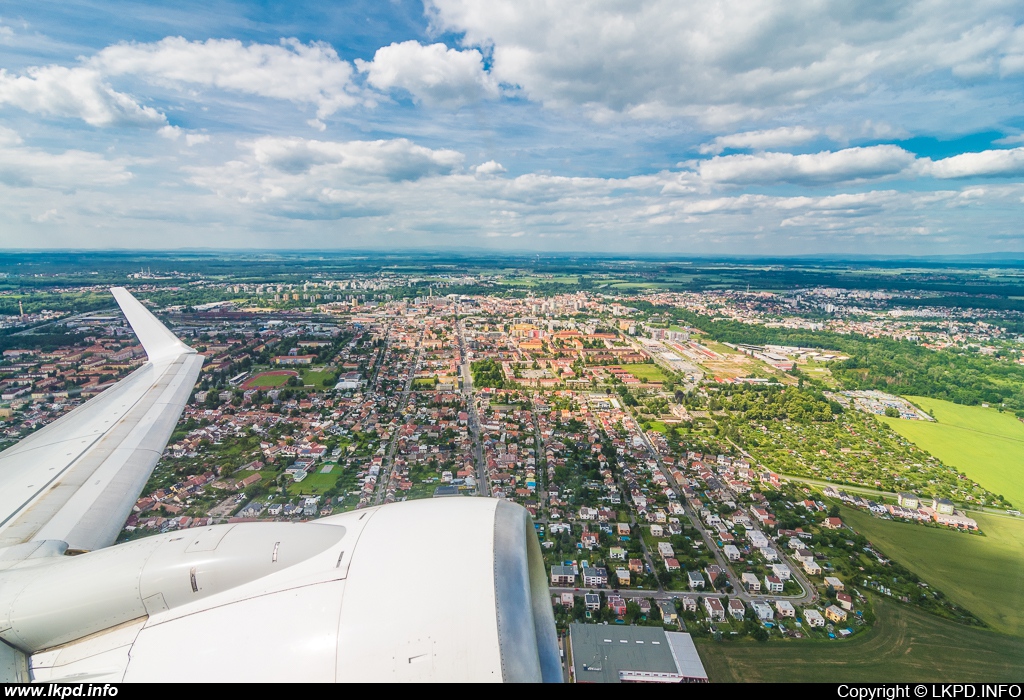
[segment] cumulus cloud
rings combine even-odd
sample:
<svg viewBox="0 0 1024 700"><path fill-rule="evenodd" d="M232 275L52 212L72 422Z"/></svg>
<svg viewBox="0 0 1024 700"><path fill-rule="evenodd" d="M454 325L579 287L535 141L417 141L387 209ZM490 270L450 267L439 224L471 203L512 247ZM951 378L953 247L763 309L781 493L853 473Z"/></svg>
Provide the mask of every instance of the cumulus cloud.
<svg viewBox="0 0 1024 700"><path fill-rule="evenodd" d="M25 146L19 136L12 130L0 127L0 183L9 187L29 187L67 189L90 188L121 185L131 180L132 176L123 163L108 160L99 154L78 150L69 150L56 153Z"/></svg>
<svg viewBox="0 0 1024 700"><path fill-rule="evenodd" d="M502 83L519 86L526 97L546 104L584 106L598 115L610 113L645 117L681 114L722 122L783 110L835 95L847 96L885 86L905 89L907 76L995 78L1023 69L1019 6L1004 1L982 5L954 0L913 0L909 2L823 3L816 0L726 0L716 3L680 3L676 0L640 0L628 3L586 0L569 3L523 2L519 0L429 0L428 12L435 30L462 33L464 45L484 48L492 57L491 74Z"/></svg>
<svg viewBox="0 0 1024 700"><path fill-rule="evenodd" d="M89 60L88 64L106 75L134 75L152 81L176 85L198 85L317 106L317 118L324 118L345 107L350 107L360 102L359 90L352 82L354 71L351 64L341 59L330 45L322 42L303 43L295 39L284 39L278 44L245 44L235 39L210 39L206 41L189 41L182 37L168 37L155 43L122 43L107 47Z"/></svg>
<svg viewBox="0 0 1024 700"><path fill-rule="evenodd" d="M493 160L491 160L473 167L473 171L480 176L494 176L506 172L506 169L499 163Z"/></svg>
<svg viewBox="0 0 1024 700"><path fill-rule="evenodd" d="M1024 147L1009 149L997 149L971 153L965 153L936 161L922 159L918 166L922 174L941 179L975 177L1011 177L1024 175Z"/></svg>
<svg viewBox="0 0 1024 700"><path fill-rule="evenodd" d="M896 174L908 168L914 161L914 155L894 145L870 146L800 155L772 152L750 155L718 156L698 164L697 170L704 183L732 185L789 183L815 185L877 178Z"/></svg>
<svg viewBox="0 0 1024 700"><path fill-rule="evenodd" d="M126 125L155 126L166 124L165 116L153 108L141 104L131 96L114 90L106 81L100 71L91 67L67 67L53 65L29 68L24 75L15 75L0 68L0 105L7 104L37 115L80 119L93 126L101 127Z"/></svg>
<svg viewBox="0 0 1024 700"><path fill-rule="evenodd" d="M784 148L799 145L811 140L819 134L817 130L801 126L781 127L775 129L751 131L718 137L710 143L704 144L699 148L701 154L718 154L727 149L746 149L763 150L771 148Z"/></svg>
<svg viewBox="0 0 1024 700"><path fill-rule="evenodd" d="M426 46L411 40L400 43L395 43L377 50L372 61L355 60L358 70L367 74L367 82L373 87L382 91L400 89L409 92L416 102L432 106L454 107L485 98L493 98L499 95L498 83L484 70L483 57L480 51L472 49L462 51L450 48L440 42Z"/></svg>

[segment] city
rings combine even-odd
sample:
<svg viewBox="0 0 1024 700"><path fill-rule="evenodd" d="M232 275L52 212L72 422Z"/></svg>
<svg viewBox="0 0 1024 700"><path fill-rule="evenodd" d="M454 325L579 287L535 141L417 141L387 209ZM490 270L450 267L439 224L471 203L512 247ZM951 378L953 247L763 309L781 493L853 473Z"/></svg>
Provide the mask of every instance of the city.
<svg viewBox="0 0 1024 700"><path fill-rule="evenodd" d="M989 525L1017 515L1019 500L981 485L994 482L946 462L902 434L902 424L936 424L932 405L883 391L854 388L845 375L858 351L827 340L842 336L863 343L899 342L913 352L966 351L996 366L1024 368L1024 339L996 313L964 307L905 313L889 293L812 287L789 292L616 290L534 293L546 276L521 271L515 278L488 272L457 275L359 274L284 282L136 279L129 289L165 300L151 306L179 336L205 357L202 373L168 446L123 528L119 541L220 524L262 521L307 521L374 506L417 499L488 497L519 503L531 514L542 547L567 678L582 680L588 673L571 659L569 632L585 624L638 626L684 633L697 663L685 677L703 679L719 645L745 640L782 645L797 639L850 644L899 610L980 629L993 626L989 610L926 574L912 555L880 546L876 522L906 522L927 536L937 528L964 542L989 535ZM118 313L102 308L24 320L25 329L6 338L2 366L4 440L11 444L98 394L145 361L145 354ZM769 329L826 341L819 345L756 341ZM748 343L722 332L715 323L750 329ZM78 287L85 299L102 288Z"/></svg>

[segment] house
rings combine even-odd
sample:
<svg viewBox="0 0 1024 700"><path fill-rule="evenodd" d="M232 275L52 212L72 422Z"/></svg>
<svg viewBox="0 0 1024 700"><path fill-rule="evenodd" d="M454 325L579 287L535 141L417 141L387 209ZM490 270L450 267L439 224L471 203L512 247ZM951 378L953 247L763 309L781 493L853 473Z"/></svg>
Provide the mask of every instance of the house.
<svg viewBox="0 0 1024 700"><path fill-rule="evenodd" d="M697 602L696 598L688 596L684 596L681 600L683 610L686 612L696 612Z"/></svg>
<svg viewBox="0 0 1024 700"><path fill-rule="evenodd" d="M625 549L621 547L616 546L610 548L609 553L610 558L616 560L625 560L627 553Z"/></svg>
<svg viewBox="0 0 1024 700"><path fill-rule="evenodd" d="M669 558L675 556L674 550L671 544L667 542L658 542L658 549L659 555L663 558Z"/></svg>
<svg viewBox="0 0 1024 700"><path fill-rule="evenodd" d="M608 581L608 577L607 570L602 567L582 567L582 577L583 585L587 587L594 587L607 585Z"/></svg>
<svg viewBox="0 0 1024 700"><path fill-rule="evenodd" d="M897 495L897 501L899 505L905 508L914 510L920 506L921 502L919 498L915 494L903 492Z"/></svg>
<svg viewBox="0 0 1024 700"><path fill-rule="evenodd" d="M705 572L710 582L714 587L715 582L720 575L722 575L723 571L719 566L713 564L705 567Z"/></svg>
<svg viewBox="0 0 1024 700"><path fill-rule="evenodd" d="M804 609L804 620L808 625L810 627L823 627L825 624L825 620L819 611L812 609Z"/></svg>
<svg viewBox="0 0 1024 700"><path fill-rule="evenodd" d="M810 550L801 548L796 550L793 556L797 560L804 564L814 561L814 553Z"/></svg>
<svg viewBox="0 0 1024 700"><path fill-rule="evenodd" d="M632 573L643 574L643 560L635 558L630 558L628 565L629 569Z"/></svg>
<svg viewBox="0 0 1024 700"><path fill-rule="evenodd" d="M569 566L551 566L551 586L572 586L575 581L575 573L573 567Z"/></svg>
<svg viewBox="0 0 1024 700"><path fill-rule="evenodd" d="M670 572L675 571L681 570L681 566L677 559L670 557L665 559L665 564L666 570Z"/></svg>
<svg viewBox="0 0 1024 700"><path fill-rule="evenodd" d="M764 547L759 550L762 557L769 563L778 561L778 554L773 548L769 547Z"/></svg>
<svg viewBox="0 0 1024 700"><path fill-rule="evenodd" d="M847 617L846 611L834 605L830 605L825 610L825 617L826 619L835 623L841 623L846 621Z"/></svg>
<svg viewBox="0 0 1024 700"><path fill-rule="evenodd" d="M950 500L943 498L933 499L932 508L938 513L944 515L954 515L954 505Z"/></svg>
<svg viewBox="0 0 1024 700"><path fill-rule="evenodd" d="M847 611L852 611L853 607L853 601L852 596L844 592L840 592L836 594L837 601L840 607Z"/></svg>
<svg viewBox="0 0 1024 700"><path fill-rule="evenodd" d="M600 596L595 593L586 593L584 597L585 606L588 611L597 611L600 607Z"/></svg>
<svg viewBox="0 0 1024 700"><path fill-rule="evenodd" d="M705 583L704 577L702 576L700 572L694 571L690 571L687 573L688 579L688 585L691 590L704 587Z"/></svg>
<svg viewBox="0 0 1024 700"><path fill-rule="evenodd" d="M750 592L760 592L761 584L756 574L746 572L741 575L742 585Z"/></svg>
<svg viewBox="0 0 1024 700"><path fill-rule="evenodd" d="M626 601L620 596L609 596L607 601L609 609L617 616L622 616L626 614Z"/></svg>
<svg viewBox="0 0 1024 700"><path fill-rule="evenodd" d="M664 536L664 529L662 525L652 524L650 527L650 532L652 537L660 538Z"/></svg>
<svg viewBox="0 0 1024 700"><path fill-rule="evenodd" d="M779 600L775 602L776 611L779 618L795 618L795 609L791 602L787 600Z"/></svg>
<svg viewBox="0 0 1024 700"><path fill-rule="evenodd" d="M787 564L778 563L776 564L772 564L771 568L774 576L783 581L789 580L791 577L791 571Z"/></svg>
<svg viewBox="0 0 1024 700"><path fill-rule="evenodd" d="M723 547L723 551L729 561L739 561L741 557L739 549L733 545L726 545Z"/></svg>
<svg viewBox="0 0 1024 700"><path fill-rule="evenodd" d="M837 517L828 517L822 522L823 527L827 529L836 530L842 528L843 524L841 519Z"/></svg>
<svg viewBox="0 0 1024 700"><path fill-rule="evenodd" d="M621 567L616 569L616 575L618 582L619 586L630 586L631 577L630 572L626 569Z"/></svg>
<svg viewBox="0 0 1024 700"><path fill-rule="evenodd" d="M783 592L784 585L782 580L775 576L767 575L764 578L765 587L768 592L775 593L779 593Z"/></svg>
<svg viewBox="0 0 1024 700"><path fill-rule="evenodd" d="M630 536L630 525L627 523L618 523L616 527L617 529L617 534L620 536Z"/></svg>
<svg viewBox="0 0 1024 700"><path fill-rule="evenodd" d="M822 572L822 568L815 561L812 560L804 562L803 567L804 571L809 575L820 575Z"/></svg>
<svg viewBox="0 0 1024 700"><path fill-rule="evenodd" d="M755 530L747 532L747 536L753 548L759 549L766 548L769 544L769 540L762 532Z"/></svg>
<svg viewBox="0 0 1024 700"><path fill-rule="evenodd" d="M824 579L824 583L836 591L844 591L844 585L842 581L838 578L834 576L825 576Z"/></svg>
<svg viewBox="0 0 1024 700"><path fill-rule="evenodd" d="M751 601L751 607L759 620L764 621L768 621L774 619L774 613L769 605L761 601Z"/></svg>
<svg viewBox="0 0 1024 700"><path fill-rule="evenodd" d="M714 621L725 621L725 609L721 602L718 598L710 597L706 597L704 600L705 609L709 618Z"/></svg>
<svg viewBox="0 0 1024 700"><path fill-rule="evenodd" d="M669 623L674 622L678 619L677 611L674 605L671 601L662 600L658 600L657 604L662 616L662 620Z"/></svg>
<svg viewBox="0 0 1024 700"><path fill-rule="evenodd" d="M728 603L728 612L735 620L742 620L745 616L745 607L742 601L738 599L730 599Z"/></svg>
<svg viewBox="0 0 1024 700"><path fill-rule="evenodd" d="M564 606L570 608L574 606L575 600L573 593L569 592L562 592L559 597L559 603Z"/></svg>

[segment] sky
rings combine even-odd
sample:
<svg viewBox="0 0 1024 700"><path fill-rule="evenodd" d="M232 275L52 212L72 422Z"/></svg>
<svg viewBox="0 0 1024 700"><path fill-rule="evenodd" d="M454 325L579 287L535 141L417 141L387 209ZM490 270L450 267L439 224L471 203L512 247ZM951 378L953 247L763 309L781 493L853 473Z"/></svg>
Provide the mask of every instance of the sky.
<svg viewBox="0 0 1024 700"><path fill-rule="evenodd" d="M934 255L1024 251L1024 5L1018 0L862 0L854 4L813 0L572 0L416 0L244 2L178 0L174 2L7 0L0 6L0 248L276 248L611 253L630 255Z"/></svg>

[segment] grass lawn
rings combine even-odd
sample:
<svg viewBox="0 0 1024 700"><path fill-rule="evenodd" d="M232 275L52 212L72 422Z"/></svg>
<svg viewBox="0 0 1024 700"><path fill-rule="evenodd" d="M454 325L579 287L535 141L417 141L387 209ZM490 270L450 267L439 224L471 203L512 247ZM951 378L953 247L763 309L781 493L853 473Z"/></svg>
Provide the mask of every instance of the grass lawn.
<svg viewBox="0 0 1024 700"><path fill-rule="evenodd" d="M272 388L284 386L291 376L297 376L298 373L290 370L278 370L274 371L261 373L247 380L243 385L242 389L257 388Z"/></svg>
<svg viewBox="0 0 1024 700"><path fill-rule="evenodd" d="M294 482L288 483L287 490L290 496L298 496L304 494L320 494L334 486L340 475L332 472L327 474L317 473L309 475L299 483Z"/></svg>
<svg viewBox="0 0 1024 700"><path fill-rule="evenodd" d="M999 413L996 409L960 405L945 401L916 397L906 397L925 410L933 412L936 423L888 418L882 418L890 427L951 466L955 467L993 493L1002 495L1018 509L1024 506L1024 424L1008 413Z"/></svg>
<svg viewBox="0 0 1024 700"><path fill-rule="evenodd" d="M649 424L651 430L667 435L668 429L665 423L660 421L650 421Z"/></svg>
<svg viewBox="0 0 1024 700"><path fill-rule="evenodd" d="M695 640L701 659L711 682L896 682L903 681L946 682L977 682L1020 681L1024 661L1024 640L956 624L891 601L875 598L874 607L878 620L874 629L847 641L802 640L758 642L716 642L705 639Z"/></svg>
<svg viewBox="0 0 1024 700"><path fill-rule="evenodd" d="M842 518L866 537L887 556L898 561L999 632L1024 636L1024 521L1010 517L971 513L986 536L980 536L878 519L865 512L843 508Z"/></svg>
<svg viewBox="0 0 1024 700"><path fill-rule="evenodd" d="M637 363L639 364L630 364L622 365L623 369L642 381L654 381L663 382L669 378L657 365L653 364Z"/></svg>
<svg viewBox="0 0 1024 700"><path fill-rule="evenodd" d="M335 376L332 372L326 371L319 371L305 370L302 375L303 384L310 384L319 387L328 388L333 387L334 383L333 381Z"/></svg>

